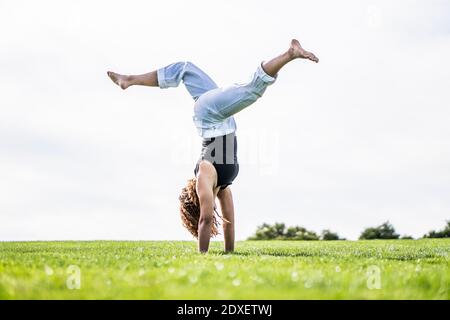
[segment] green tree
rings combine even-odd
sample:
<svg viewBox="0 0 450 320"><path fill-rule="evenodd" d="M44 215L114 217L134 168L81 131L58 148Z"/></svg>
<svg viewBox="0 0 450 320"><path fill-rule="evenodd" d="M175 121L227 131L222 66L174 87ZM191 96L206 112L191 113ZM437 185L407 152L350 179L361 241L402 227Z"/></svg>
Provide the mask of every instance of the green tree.
<svg viewBox="0 0 450 320"><path fill-rule="evenodd" d="M250 240L276 240L274 239L283 240L319 240L319 238L315 232L311 231L299 226L290 227L286 229L285 223L276 223L272 225L265 223L257 227L254 235L248 238Z"/></svg>
<svg viewBox="0 0 450 320"><path fill-rule="evenodd" d="M259 226L258 226L256 231L254 235L249 238L249 240L264 240L283 239L284 237L285 229L285 225L282 223L275 223L273 226L266 223L263 224Z"/></svg>
<svg viewBox="0 0 450 320"><path fill-rule="evenodd" d="M329 241L334 240L346 240L341 238L340 238L338 234L329 230L330 229L326 229L322 231L321 236L321 240Z"/></svg>
<svg viewBox="0 0 450 320"><path fill-rule="evenodd" d="M295 227L289 227L286 232L285 237L285 239L292 240L319 240L318 236L315 232L307 230L306 228L298 226L293 226Z"/></svg>
<svg viewBox="0 0 450 320"><path fill-rule="evenodd" d="M275 239L283 239L285 235L285 231L286 227L284 223L275 223L272 228L275 235Z"/></svg>
<svg viewBox="0 0 450 320"><path fill-rule="evenodd" d="M367 228L362 232L359 238L361 240L383 239L398 239L400 234L396 234L395 231L394 227L388 221L376 227Z"/></svg>
<svg viewBox="0 0 450 320"><path fill-rule="evenodd" d="M427 234L424 235L424 238L450 238L450 220L448 220L446 225L443 230L437 231L431 231Z"/></svg>

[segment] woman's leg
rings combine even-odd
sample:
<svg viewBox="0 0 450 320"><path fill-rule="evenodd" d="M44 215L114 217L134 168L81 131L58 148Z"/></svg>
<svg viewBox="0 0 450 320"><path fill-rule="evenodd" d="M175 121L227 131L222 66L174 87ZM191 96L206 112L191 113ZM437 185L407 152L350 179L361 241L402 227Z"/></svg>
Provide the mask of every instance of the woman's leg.
<svg viewBox="0 0 450 320"><path fill-rule="evenodd" d="M204 106L209 110L214 111L211 116L207 119L209 122L222 121L239 112L253 103L262 96L268 86L275 82L278 73L282 67L292 60L299 58L308 59L318 63L318 58L313 54L303 49L298 41L293 39L288 50L282 54L264 63L258 67L250 82L243 84L237 84L223 88L220 90L215 90L203 96L197 101L199 110Z"/></svg>
<svg viewBox="0 0 450 320"><path fill-rule="evenodd" d="M185 62L178 62L145 74L137 75L123 75L108 71L108 75L114 83L125 89L133 85L138 85L164 88L177 87L182 80L184 84L194 100L197 100L199 96L208 91L217 88L216 83L203 71L191 62Z"/></svg>
<svg viewBox="0 0 450 320"><path fill-rule="evenodd" d="M106 72L111 79L111 80L118 85L123 89L127 89L129 87L133 85L137 85L157 87L158 85L157 72L153 71L145 74L137 75L123 75L110 71Z"/></svg>
<svg viewBox="0 0 450 320"><path fill-rule="evenodd" d="M303 49L300 44L298 40L292 39L290 48L287 51L280 55L274 58L267 62L263 63L262 67L267 74L273 77L275 77L282 67L292 60L299 58L308 59L317 63L320 61L314 54Z"/></svg>

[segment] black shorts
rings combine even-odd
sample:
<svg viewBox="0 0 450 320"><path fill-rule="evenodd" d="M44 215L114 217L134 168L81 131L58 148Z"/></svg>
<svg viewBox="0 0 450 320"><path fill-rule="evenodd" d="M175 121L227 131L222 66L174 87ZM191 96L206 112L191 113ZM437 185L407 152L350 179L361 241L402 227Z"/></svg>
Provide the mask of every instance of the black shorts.
<svg viewBox="0 0 450 320"><path fill-rule="evenodd" d="M201 156L196 165L194 172L196 176L199 169L199 165L202 160L206 160L212 163L217 173L217 186L223 189L232 184L232 183L237 176L239 171L239 165L237 159L237 139L234 132L227 135L203 139Z"/></svg>

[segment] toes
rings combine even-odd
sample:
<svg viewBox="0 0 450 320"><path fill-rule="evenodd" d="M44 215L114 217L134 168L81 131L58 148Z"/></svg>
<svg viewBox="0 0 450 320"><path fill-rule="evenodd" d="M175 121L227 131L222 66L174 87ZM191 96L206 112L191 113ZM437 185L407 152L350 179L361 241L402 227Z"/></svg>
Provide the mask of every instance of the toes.
<svg viewBox="0 0 450 320"><path fill-rule="evenodd" d="M319 60L313 53L310 53L308 56L309 59L317 63Z"/></svg>

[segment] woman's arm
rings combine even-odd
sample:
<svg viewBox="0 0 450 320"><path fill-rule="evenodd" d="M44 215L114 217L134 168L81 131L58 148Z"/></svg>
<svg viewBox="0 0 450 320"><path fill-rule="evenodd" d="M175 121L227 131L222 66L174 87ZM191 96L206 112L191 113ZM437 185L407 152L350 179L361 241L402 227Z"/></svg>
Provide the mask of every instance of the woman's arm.
<svg viewBox="0 0 450 320"><path fill-rule="evenodd" d="M205 254L208 250L210 241L211 231L214 215L214 194L213 189L215 178L215 170L212 164L202 162L199 166L199 171L197 177L196 189L199 198L200 208L200 215L198 229L199 251Z"/></svg>
<svg viewBox="0 0 450 320"><path fill-rule="evenodd" d="M229 221L229 223L225 222L223 223L224 239L225 252L233 252L234 250L235 235L234 222L234 206L233 202L232 193L230 187L228 187L219 191L217 196L218 196L222 214L223 218Z"/></svg>

